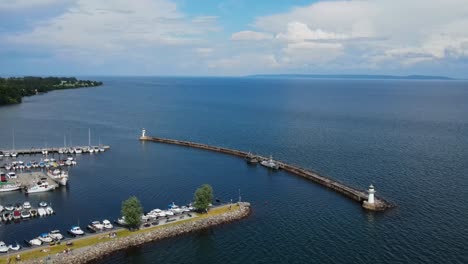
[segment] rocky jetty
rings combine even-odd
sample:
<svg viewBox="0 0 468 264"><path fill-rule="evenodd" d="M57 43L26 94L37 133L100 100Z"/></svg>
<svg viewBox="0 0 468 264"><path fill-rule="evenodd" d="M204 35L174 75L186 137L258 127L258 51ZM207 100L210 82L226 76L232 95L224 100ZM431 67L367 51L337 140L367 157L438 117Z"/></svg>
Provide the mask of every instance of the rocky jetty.
<svg viewBox="0 0 468 264"><path fill-rule="evenodd" d="M239 209L226 212L221 214L198 219L174 225L158 228L141 233L120 238L117 237L109 241L84 248L74 249L68 253L62 253L58 255L51 256L47 263L59 263L82 264L97 260L115 252L158 240L204 229L214 226L231 222L247 217L250 213L250 203L245 202L241 202ZM36 259L22 263L43 263L44 259Z"/></svg>

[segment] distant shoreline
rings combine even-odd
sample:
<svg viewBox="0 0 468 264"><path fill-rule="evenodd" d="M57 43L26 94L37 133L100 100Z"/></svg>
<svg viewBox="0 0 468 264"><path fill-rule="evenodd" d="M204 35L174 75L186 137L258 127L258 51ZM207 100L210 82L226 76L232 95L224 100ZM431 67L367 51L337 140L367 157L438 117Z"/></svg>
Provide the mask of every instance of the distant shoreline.
<svg viewBox="0 0 468 264"><path fill-rule="evenodd" d="M336 75L330 74L331 75L325 74L259 74L255 75L249 75L245 77L258 78L300 78L323 79L357 79L380 80L458 80L453 78L443 76L418 75L396 76L398 75L345 75L347 74L339 75L341 74Z"/></svg>
<svg viewBox="0 0 468 264"><path fill-rule="evenodd" d="M35 95L55 90L71 89L101 86L104 82L87 80L80 80L74 77L40 77L26 76L24 77L18 77L0 78L0 106L5 105L18 104L22 103L22 97Z"/></svg>

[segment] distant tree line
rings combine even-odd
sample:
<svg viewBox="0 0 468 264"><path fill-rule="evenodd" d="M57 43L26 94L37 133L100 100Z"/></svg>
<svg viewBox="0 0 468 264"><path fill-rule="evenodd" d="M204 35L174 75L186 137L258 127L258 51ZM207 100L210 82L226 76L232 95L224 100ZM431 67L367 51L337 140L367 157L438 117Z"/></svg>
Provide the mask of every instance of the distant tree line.
<svg viewBox="0 0 468 264"><path fill-rule="evenodd" d="M15 104L22 103L22 96L29 96L54 90L64 89L68 89L99 86L103 84L101 81L79 80L74 77L38 77L26 76L22 77L0 78L0 105Z"/></svg>

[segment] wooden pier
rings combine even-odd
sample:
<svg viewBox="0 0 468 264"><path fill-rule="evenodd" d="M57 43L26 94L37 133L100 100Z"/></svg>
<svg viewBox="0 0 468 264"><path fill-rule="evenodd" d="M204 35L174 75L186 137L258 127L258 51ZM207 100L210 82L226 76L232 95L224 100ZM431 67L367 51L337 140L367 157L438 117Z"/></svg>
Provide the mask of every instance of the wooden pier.
<svg viewBox="0 0 468 264"><path fill-rule="evenodd" d="M76 146L72 147L58 147L40 148L20 149L14 149L16 150L8 149L0 150L3 153L10 153L14 152L18 154L19 155L29 155L42 154L45 149L49 155L50 154L59 153L60 148L61 149L70 149L81 148L82 150L87 148L90 146ZM106 150L110 149L110 146L102 146L102 148ZM89 153L87 152L82 152L85 153ZM68 153L64 153L64 154L68 154ZM69 154L73 154L71 153L69 153Z"/></svg>
<svg viewBox="0 0 468 264"><path fill-rule="evenodd" d="M394 207L394 205L380 197L376 197L374 203L372 204L367 203L368 195L366 191L359 190L327 177L320 175L315 172L279 161L275 161L279 164L280 168L295 175L305 178L344 195L362 204L362 206L366 209L374 211L382 211L392 207ZM214 146L199 143L163 138L146 136L144 132L140 139L142 141L149 141L161 143L177 145L206 150L222 153L239 157L245 159L250 154L246 152L237 150ZM268 158L261 156L256 156L259 162L268 160Z"/></svg>

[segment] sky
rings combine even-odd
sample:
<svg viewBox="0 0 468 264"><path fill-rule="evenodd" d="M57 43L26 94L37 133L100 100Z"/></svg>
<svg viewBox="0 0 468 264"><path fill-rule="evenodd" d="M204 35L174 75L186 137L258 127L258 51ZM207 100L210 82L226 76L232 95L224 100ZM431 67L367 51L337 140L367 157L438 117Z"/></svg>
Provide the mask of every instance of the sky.
<svg viewBox="0 0 468 264"><path fill-rule="evenodd" d="M239 76L257 74L341 74L437 75L468 79L468 0L350 0L346 1L278 0L50 0L0 0L0 75L16 76L27 75L122 75Z"/></svg>

